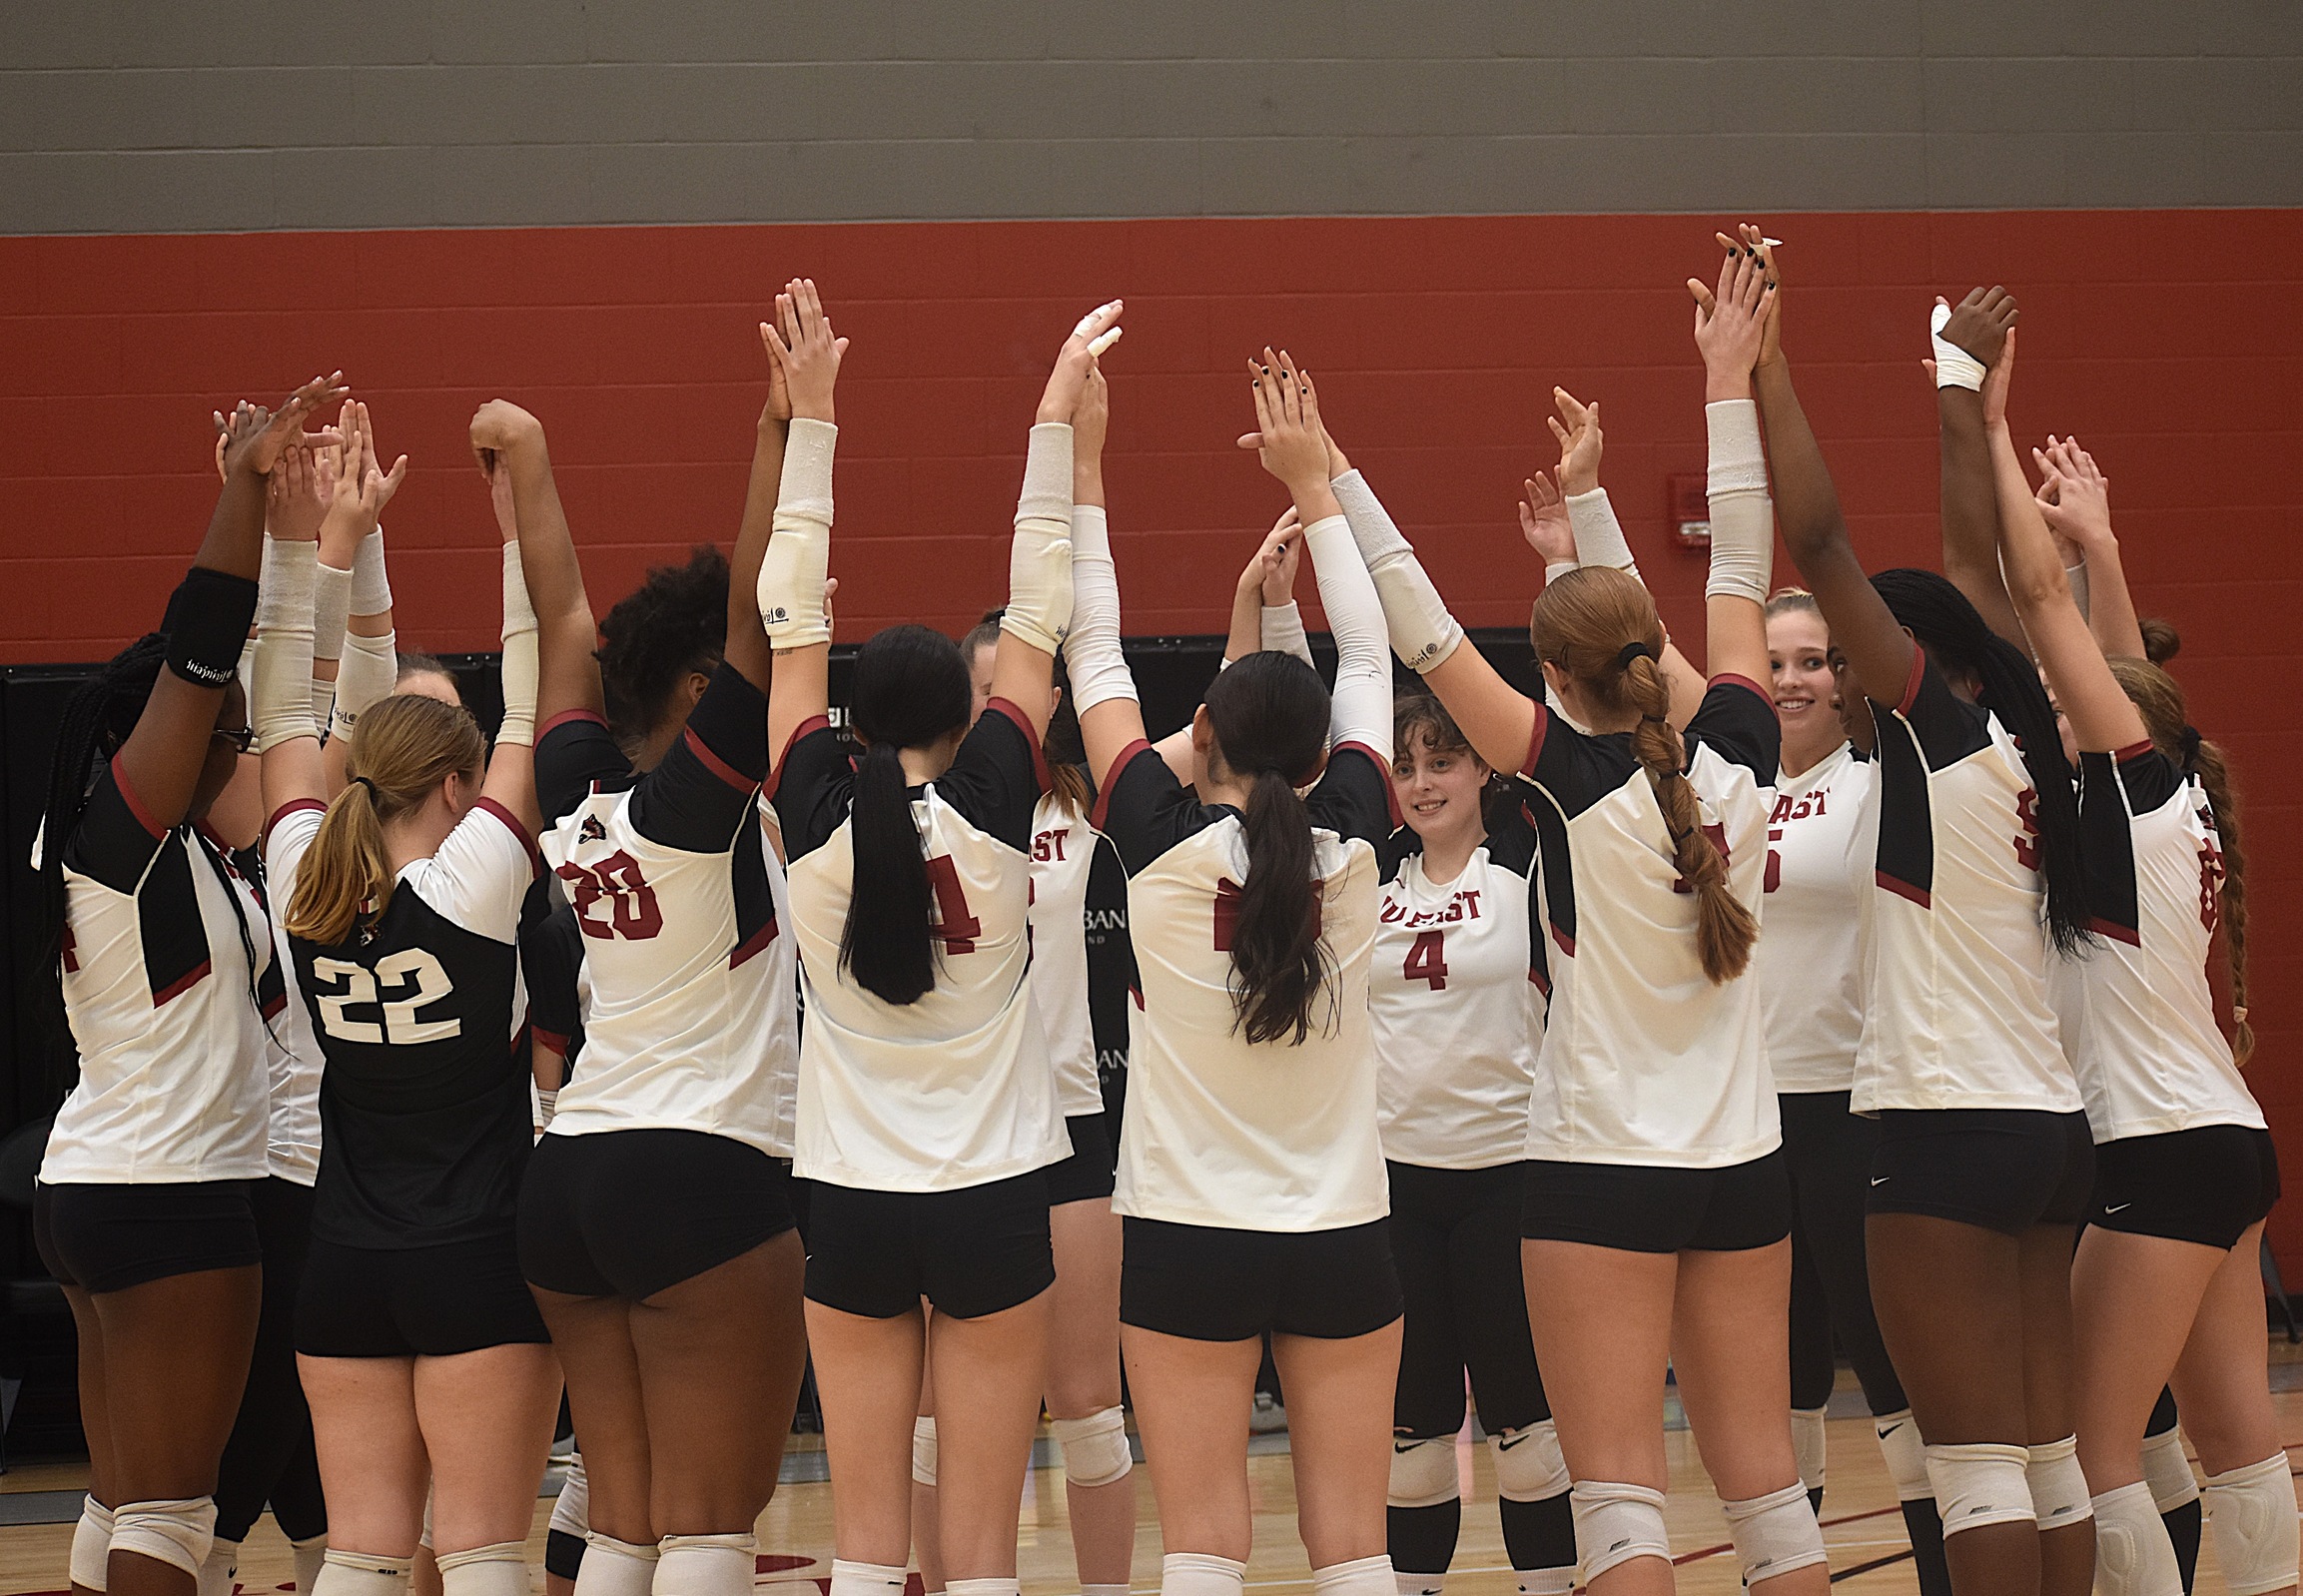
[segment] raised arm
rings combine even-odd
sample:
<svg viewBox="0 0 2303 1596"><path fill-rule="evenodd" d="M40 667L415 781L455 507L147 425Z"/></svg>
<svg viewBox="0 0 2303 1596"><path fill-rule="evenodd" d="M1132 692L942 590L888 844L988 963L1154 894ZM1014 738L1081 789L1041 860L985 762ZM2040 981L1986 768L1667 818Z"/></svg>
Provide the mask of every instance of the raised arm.
<svg viewBox="0 0 2303 1596"><path fill-rule="evenodd" d="M834 337L811 280L793 279L777 297L775 321L761 328L773 362L781 372L791 412L772 520L752 594L774 661L768 682L768 747L771 760L780 760L800 726L829 712L828 659L833 625L826 601L833 504L833 467L837 436L834 399L838 372L848 341Z"/></svg>
<svg viewBox="0 0 2303 1596"><path fill-rule="evenodd" d="M1540 471L1523 481L1523 496L1517 507L1522 536L1542 560L1544 584L1580 567L1572 526L1563 495L1551 477Z"/></svg>
<svg viewBox="0 0 2303 1596"><path fill-rule="evenodd" d="M322 575L330 590L331 603L342 602L348 611L339 639L342 655L333 686L324 755L329 796L340 790L346 779L350 740L363 713L397 689L396 631L380 518L404 475L404 454L384 473L368 405L355 400L346 405L343 432L347 443L334 454L338 470L321 530Z"/></svg>
<svg viewBox="0 0 2303 1596"><path fill-rule="evenodd" d="M533 751L538 670L538 624L527 587L517 534L516 505L500 461L486 474L500 539L502 620L500 629L503 712L482 787L482 795L505 807L534 836L542 825L535 785Z"/></svg>
<svg viewBox="0 0 2303 1596"><path fill-rule="evenodd" d="M1754 372L1754 384L1763 421L1780 531L1807 586L1815 593L1835 644L1846 656L1857 687L1869 698L1895 705L1904 697L1917 646L1876 591L1853 547L1830 472L1794 389L1790 365L1772 336ZM1778 289L1775 316L1782 316L1781 270L1755 230L1746 229L1738 248L1757 257Z"/></svg>
<svg viewBox="0 0 2303 1596"><path fill-rule="evenodd" d="M1302 524L1291 502L1247 561L1236 584L1223 662L1226 666L1254 651L1269 650L1288 652L1310 663L1309 643L1293 593L1302 545Z"/></svg>
<svg viewBox="0 0 2303 1596"><path fill-rule="evenodd" d="M521 563L538 627L538 680L535 712L541 725L568 711L604 712L604 700L596 651L599 636L569 529L557 491L542 425L532 414L505 400L493 399L480 406L470 423L470 441L483 468L509 471Z"/></svg>
<svg viewBox="0 0 2303 1596"><path fill-rule="evenodd" d="M1277 368L1259 375L1258 401L1264 416L1266 465L1284 466L1303 526L1302 541L1309 553L1337 655L1328 738L1331 748L1354 742L1372 751L1387 768L1391 758L1392 698L1388 638L1381 602L1331 484L1325 437L1312 381L1281 351ZM1306 513L1306 504L1327 509L1315 520Z"/></svg>
<svg viewBox="0 0 2303 1596"><path fill-rule="evenodd" d="M317 406L345 396L340 373L305 384L276 412L242 401L229 418L218 412L214 420L225 438L221 491L208 528L190 569L169 603L167 660L128 739L115 756L116 767L142 806L143 818L160 831L181 824L195 794L217 727L224 691L234 681L256 607L269 476L287 445L301 437L301 420ZM50 846L60 850L64 839L50 838Z"/></svg>
<svg viewBox="0 0 2303 1596"><path fill-rule="evenodd" d="M1695 340L1705 362L1711 566L1706 592L1708 669L1711 676L1738 675L1763 686L1770 680L1764 609L1770 586L1775 520L1751 380L1775 294L1760 256L1739 249L1724 261L1716 293L1697 296Z"/></svg>
<svg viewBox="0 0 2303 1596"><path fill-rule="evenodd" d="M2082 751L2112 752L2147 740L2148 734L2139 710L2116 681L2070 590L2061 553L2033 495L2005 420L2005 402L2014 365L2015 339L2010 331L1980 395L1980 407L1995 478L2001 544L1998 553L2013 606Z"/></svg>
<svg viewBox="0 0 2303 1596"><path fill-rule="evenodd" d="M2143 637L2123 571L2118 542L2113 533L2108 499L2109 483L2091 455L2074 438L2049 436L2047 449L2032 449L2032 456L2045 480L2033 500L2056 539L2077 549L2082 557L2075 580L2087 584L2079 602L2098 644L2106 656L2145 657Z"/></svg>
<svg viewBox="0 0 2303 1596"><path fill-rule="evenodd" d="M773 350L768 323L758 329L768 370L768 394L756 425L755 448L730 571L729 601L723 657L764 694L770 690L774 654L760 616L758 579L772 533L793 410L783 365ZM834 339L835 358L847 341ZM771 742L771 754L781 750Z"/></svg>
<svg viewBox="0 0 2303 1596"><path fill-rule="evenodd" d="M1546 418L1562 452L1556 475L1572 531L1578 565L1604 565L1619 569L1644 583L1606 489L1598 481L1604 443L1598 399L1586 405L1562 388L1553 389L1558 415ZM1705 678L1668 637L1660 665L1670 687L1669 719L1676 729L1683 728L1699 706L1706 687Z"/></svg>
<svg viewBox="0 0 2303 1596"><path fill-rule="evenodd" d="M257 633L249 682L251 727L260 761L261 801L267 819L298 799L326 803L333 793L323 766L313 664L321 521L326 512L313 484L325 472L333 480L336 465L294 444L285 450L271 477L271 510L257 612Z"/></svg>
<svg viewBox="0 0 2303 1596"><path fill-rule="evenodd" d="M1100 791L1108 788L1123 754L1147 738L1137 688L1121 647L1120 595L1110 541L1102 460L1109 410L1108 387L1099 369L1090 371L1074 413L1072 557L1073 606L1070 633L1063 644L1068 676L1090 770ZM1181 782L1189 782L1188 731L1182 735L1182 767L1177 769L1176 756L1163 746L1161 754Z"/></svg>
<svg viewBox="0 0 2303 1596"><path fill-rule="evenodd" d="M1979 391L1983 375L1999 357L2004 339L2018 318L2014 298L1996 285L1971 291L1955 309L1938 297L1930 320L1938 402L1941 542L1945 574L1974 605L1993 631L2027 652L2028 647L2005 590L1998 564L1997 503Z"/></svg>

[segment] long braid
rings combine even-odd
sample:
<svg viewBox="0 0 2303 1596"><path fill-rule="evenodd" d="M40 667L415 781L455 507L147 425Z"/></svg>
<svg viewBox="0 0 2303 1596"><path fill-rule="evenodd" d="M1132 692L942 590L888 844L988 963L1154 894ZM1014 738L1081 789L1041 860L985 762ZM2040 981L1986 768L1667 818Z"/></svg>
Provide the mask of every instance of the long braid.
<svg viewBox="0 0 2303 1596"><path fill-rule="evenodd" d="M1732 891L1727 860L1703 826L1698 797L1685 772L1687 762L1683 740L1669 722L1670 688L1653 651L1633 652L1624 667L1629 698L1643 717L1632 735L1633 750L1647 774L1674 846L1674 865L1698 897L1698 952L1705 974L1715 985L1734 980L1745 972L1761 928L1751 909Z"/></svg>

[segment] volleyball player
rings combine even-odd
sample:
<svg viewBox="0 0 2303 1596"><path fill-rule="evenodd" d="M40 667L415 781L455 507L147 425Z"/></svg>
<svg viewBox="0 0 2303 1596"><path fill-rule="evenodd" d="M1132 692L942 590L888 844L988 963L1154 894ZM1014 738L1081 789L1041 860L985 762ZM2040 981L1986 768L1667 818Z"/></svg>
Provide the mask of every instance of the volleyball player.
<svg viewBox="0 0 2303 1596"><path fill-rule="evenodd" d="M1559 714L1522 696L1468 647L1406 542L1384 521L1353 522L1384 600L1395 650L1422 674L1490 766L1516 770L1539 832L1546 927L1558 958L1527 1145L1531 1163L1521 1229L1530 1317L1568 1466L1584 1573L1597 1593L1670 1589L1660 1378L1667 1357L1727 1515L1746 1582L1784 1593L1823 1590L1825 1551L1790 1445L1786 1341L1791 1200L1761 1040L1758 983L1744 979L1757 933L1767 809L1781 734L1759 677L1767 661L1762 617L1770 550L1767 479L1749 388L1771 295L1755 262L1731 256L1713 293L1698 288L1697 341L1706 363L1713 541L1707 629L1712 681L1682 736L1674 731L1661 623L1623 548L1610 559L1576 527L1584 566L1546 583L1531 633ZM1560 483L1572 512L1594 504L1597 438L1583 459L1571 409Z"/></svg>
<svg viewBox="0 0 2303 1596"><path fill-rule="evenodd" d="M1864 1205L1878 1134L1876 1120L1852 1114L1850 1101L1867 1000L1870 902L1878 826L1870 753L1857 749L1852 732L1871 742L1872 728L1861 695L1840 692L1828 628L1812 594L1790 588L1769 600L1767 622L1773 696L1783 731L1782 761L1770 816L1763 912L1767 928L1756 953L1770 1066L1775 1079L1793 1197L1792 1389L1794 1432L1804 1479L1820 1508L1824 1482L1826 1407L1836 1379L1835 1343L1849 1355L1865 1394L1905 1519L1924 1596L1948 1596L1948 1577L1922 1444L1873 1311L1864 1241Z"/></svg>
<svg viewBox="0 0 2303 1596"><path fill-rule="evenodd" d="M249 742L245 695L235 676L255 608L268 476L312 409L344 395L340 374L305 384L275 413L245 402L218 419L223 486L194 565L172 598L163 628L119 654L72 696L58 733L36 861L42 881L37 933L53 966L81 1072L51 1131L35 1194L34 1236L42 1261L62 1284L78 1331L81 1411L91 1453L91 1489L72 1540L71 1579L76 1588L135 1596L191 1596L213 1543L217 1466L240 1403L261 1309L261 1249L247 1188L267 1172L266 1020L287 997L266 911L254 887L202 824Z"/></svg>
<svg viewBox="0 0 2303 1596"><path fill-rule="evenodd" d="M1399 698L1393 721L1393 795L1404 823L1379 850L1384 876L1369 993L1370 1022L1378 1064L1378 1109L1391 1197L1390 1234L1405 1310L1395 1405L1387 1519L1390 1556L1403 1588L1438 1596L1455 1547L1461 1510L1455 1449L1468 1375L1494 1461L1505 1544L1524 1596L1568 1596L1576 1559L1568 1476L1536 1363L1520 1270L1518 1226L1528 1112L1543 1024L1544 961L1537 919L1534 828L1435 697L1419 693Z"/></svg>
<svg viewBox="0 0 2303 1596"><path fill-rule="evenodd" d="M1401 1299L1389 1247L1366 994L1378 900L1373 844L1390 830L1388 673L1379 608L1335 503L1311 386L1289 359L1266 352L1251 368L1263 464L1291 490L1340 654L1334 695L1300 659L1275 651L1252 652L1217 675L1191 725L1193 785L1187 790L1146 740L1134 683L1119 646L1120 616L1100 472L1107 396L1092 382L1079 457L1075 629L1066 654L1092 770L1102 770L1098 817L1130 873L1130 924L1142 982L1116 1204L1125 1216L1122 1339L1166 1547L1160 1588L1171 1596L1236 1596L1251 1544L1245 1449L1251 1398L1266 1332L1287 1393L1299 1528L1321 1596L1394 1596L1382 1515Z"/></svg>
<svg viewBox="0 0 2303 1596"><path fill-rule="evenodd" d="M1924 1443L1958 1596L2082 1592L2092 1569L2088 1493L2072 1452L2069 1399L2071 1245L2093 1171L2088 1131L2046 991L2047 963L2084 942L2087 921L2074 796L2046 696L2029 661L1992 631L1945 577L1916 570L1867 576L1851 544L1831 479L1780 353L1757 373L1785 537L1849 666L1844 687L1868 697L1878 729L1880 826L1873 907L1876 968L1851 1103L1881 1121L1868 1192L1867 1246L1874 1307ZM2012 314L1956 319L1949 331L1972 342L1963 366L1938 361L1938 381L1979 376ZM1766 245L1747 231L1744 248L1764 264Z"/></svg>
<svg viewBox="0 0 2303 1596"><path fill-rule="evenodd" d="M388 1596L405 1588L430 1499L430 1543L448 1596L521 1596L529 1585L523 1549L559 1396L559 1371L515 1254L516 1195L531 1144L526 1083L515 1053L518 913L537 871L531 753L536 642L515 542L504 543L505 718L492 759L468 712L424 695L389 695L363 709L349 739L348 783L331 798L306 681L314 545L282 542L258 640L257 723L273 817L266 845L303 995L328 1062L321 1095L326 1147L316 1191L313 1243L297 1308L297 1342L335 1516L319 1596ZM350 434L329 518L372 526L406 464L384 473L362 426Z"/></svg>
<svg viewBox="0 0 2303 1596"><path fill-rule="evenodd" d="M2011 328L1980 394L1996 484L2001 547L2011 600L2080 749L2080 811L2098 951L2058 980L2065 1045L2076 1067L2096 1148L2097 1182L2072 1273L2078 1360L2078 1442L2096 1519L2098 1589L2110 1596L2179 1596L2182 1577L2143 1469L2143 1436L2163 1384L2171 1383L2207 1478L2208 1519L2232 1596L2296 1589L2299 1533L2290 1468L2279 1438L2263 1353L2267 1328L2257 1266L2262 1221L2279 1194L2277 1160L2262 1113L2239 1073L2254 1041L2246 1022L2244 871L2224 755L2185 723L2182 693L2162 670L2131 655L2108 661L2070 593L2061 557L2022 469L2004 414L2016 344ZM2206 968L2219 929L2228 963L2235 1041L2220 1030Z"/></svg>

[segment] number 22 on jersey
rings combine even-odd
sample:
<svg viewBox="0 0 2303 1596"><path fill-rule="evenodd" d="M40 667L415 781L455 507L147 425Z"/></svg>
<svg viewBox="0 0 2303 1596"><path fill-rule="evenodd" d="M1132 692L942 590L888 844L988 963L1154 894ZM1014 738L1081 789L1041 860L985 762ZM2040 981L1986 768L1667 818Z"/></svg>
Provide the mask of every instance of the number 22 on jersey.
<svg viewBox="0 0 2303 1596"><path fill-rule="evenodd" d="M313 968L315 979L343 983L342 991L315 993L324 1032L345 1042L411 1046L451 1039L460 1035L461 1019L420 1020L418 1010L449 997L455 988L439 960L427 950L416 948L394 952L378 961L373 970L345 960L315 958ZM351 1010L381 1008L381 1022L353 1019ZM402 996L380 1000L380 988L401 991Z"/></svg>

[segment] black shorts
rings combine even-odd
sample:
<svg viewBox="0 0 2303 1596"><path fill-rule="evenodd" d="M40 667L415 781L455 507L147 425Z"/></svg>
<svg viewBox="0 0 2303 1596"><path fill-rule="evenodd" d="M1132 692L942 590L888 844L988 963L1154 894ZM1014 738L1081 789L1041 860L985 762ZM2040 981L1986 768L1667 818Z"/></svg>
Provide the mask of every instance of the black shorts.
<svg viewBox="0 0 2303 1596"><path fill-rule="evenodd" d="M330 1357L449 1356L504 1344L548 1342L549 1337L521 1270L513 1236L507 1234L403 1249L361 1248L315 1238L308 1256L296 1311L295 1344L300 1354Z"/></svg>
<svg viewBox="0 0 2303 1596"><path fill-rule="evenodd" d="M2093 1178L2094 1152L2085 1114L2022 1110L1884 1110L1866 1200L1869 1213L1907 1212L1947 1219L2016 1235L2039 1224L2077 1224L2084 1215Z"/></svg>
<svg viewBox="0 0 2303 1596"><path fill-rule="evenodd" d="M1387 1219L1335 1229L1283 1232L1205 1226L1128 1216L1123 1221L1122 1323L1165 1334L1206 1341L1239 1341L1271 1333L1338 1339L1372 1333L1402 1316L1402 1298Z"/></svg>
<svg viewBox="0 0 2303 1596"><path fill-rule="evenodd" d="M1780 1149L1751 1162L1714 1169L1529 1161L1519 1231L1524 1238L1571 1241L1639 1252L1734 1251L1761 1248L1788 1238L1794 1210L1786 1162Z"/></svg>
<svg viewBox="0 0 2303 1596"><path fill-rule="evenodd" d="M523 1177L517 1228L517 1258L528 1282L544 1289L576 1296L617 1296L638 1301L732 1259L794 1226L785 1170L767 1154L734 1139L689 1130L639 1129L574 1136L545 1134L539 1141Z"/></svg>
<svg viewBox="0 0 2303 1596"><path fill-rule="evenodd" d="M961 1318L978 1318L1030 1301L1055 1280L1046 1173L1034 1171L981 1185L940 1192L889 1192L811 1183L810 1249L806 1270L805 1296L828 1307L870 1318L891 1318L915 1309L924 1295L938 1312Z"/></svg>
<svg viewBox="0 0 2303 1596"><path fill-rule="evenodd" d="M263 1251L246 1181L157 1184L35 1184L32 1225L38 1257L58 1281L96 1293L114 1291L181 1274L262 1264Z"/></svg>
<svg viewBox="0 0 2303 1596"><path fill-rule="evenodd" d="M1049 1202L1052 1207L1076 1201L1111 1198L1116 1189L1116 1154L1106 1115L1099 1113L1068 1118L1066 1122L1073 1150L1071 1157L1043 1172L1048 1184Z"/></svg>
<svg viewBox="0 0 2303 1596"><path fill-rule="evenodd" d="M2249 1227L2265 1217L2280 1195L2279 1165L2269 1132L2231 1124L2116 1140L2095 1147L2095 1182L2086 1221L2101 1228L2188 1241L2228 1251Z"/></svg>

